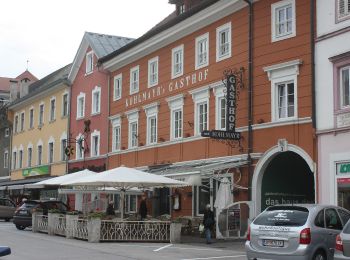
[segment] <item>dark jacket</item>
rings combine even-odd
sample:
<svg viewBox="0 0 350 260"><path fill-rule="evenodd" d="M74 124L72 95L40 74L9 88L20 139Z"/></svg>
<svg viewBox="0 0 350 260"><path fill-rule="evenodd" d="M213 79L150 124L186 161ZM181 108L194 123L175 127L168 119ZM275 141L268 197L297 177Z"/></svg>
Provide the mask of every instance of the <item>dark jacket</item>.
<svg viewBox="0 0 350 260"><path fill-rule="evenodd" d="M109 204L106 210L106 214L109 215L115 215L115 213L114 209L113 204Z"/></svg>
<svg viewBox="0 0 350 260"><path fill-rule="evenodd" d="M212 212L210 209L206 209L204 213L203 224L205 228L212 228L214 226L215 222L213 210Z"/></svg>
<svg viewBox="0 0 350 260"><path fill-rule="evenodd" d="M144 200L142 200L140 204L139 211L139 213L142 219L145 218L146 218L147 214L147 208L146 201Z"/></svg>

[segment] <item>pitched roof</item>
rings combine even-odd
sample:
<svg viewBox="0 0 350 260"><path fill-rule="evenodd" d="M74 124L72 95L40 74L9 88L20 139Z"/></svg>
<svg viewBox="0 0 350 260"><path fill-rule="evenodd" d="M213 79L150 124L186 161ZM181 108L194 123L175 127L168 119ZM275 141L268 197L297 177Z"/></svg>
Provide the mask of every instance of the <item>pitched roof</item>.
<svg viewBox="0 0 350 260"><path fill-rule="evenodd" d="M15 80L19 81L23 79L27 78L32 82L34 82L38 80L32 73L27 70L26 70L15 78L4 77L0 77L0 91L7 92L11 91L10 90L10 81Z"/></svg>
<svg viewBox="0 0 350 260"><path fill-rule="evenodd" d="M98 58L101 58L110 53L124 46L134 40L131 38L101 34L89 32L86 32L84 36L88 41L90 45L90 46L94 51Z"/></svg>
<svg viewBox="0 0 350 260"><path fill-rule="evenodd" d="M99 60L100 63L103 63L112 59L122 53L127 51L136 46L141 44L147 40L160 33L185 20L199 12L221 0L204 0L204 1L187 11L177 16L173 17L172 14L164 20L143 35L125 46L120 48L121 49L116 50L100 59Z"/></svg>
<svg viewBox="0 0 350 260"><path fill-rule="evenodd" d="M29 91L27 95L21 98L16 100L10 104L10 108L11 107L39 94L48 89L55 86L60 83L63 82L67 81L67 77L71 67L71 64L69 64L61 68L41 79L29 85Z"/></svg>
<svg viewBox="0 0 350 260"><path fill-rule="evenodd" d="M0 91L9 92L10 90L10 80L14 80L12 78L2 77L0 77Z"/></svg>
<svg viewBox="0 0 350 260"><path fill-rule="evenodd" d="M26 78L33 82L37 81L39 79L35 77L32 73L27 70L21 74L20 75L16 77L16 79L21 80Z"/></svg>
<svg viewBox="0 0 350 260"><path fill-rule="evenodd" d="M78 49L71 67L71 71L69 72L68 79L73 82L82 63L85 56L87 50L89 46L91 47L98 59L99 59L115 51L133 41L133 39L131 38L101 34L89 32L85 32L84 36L82 40Z"/></svg>

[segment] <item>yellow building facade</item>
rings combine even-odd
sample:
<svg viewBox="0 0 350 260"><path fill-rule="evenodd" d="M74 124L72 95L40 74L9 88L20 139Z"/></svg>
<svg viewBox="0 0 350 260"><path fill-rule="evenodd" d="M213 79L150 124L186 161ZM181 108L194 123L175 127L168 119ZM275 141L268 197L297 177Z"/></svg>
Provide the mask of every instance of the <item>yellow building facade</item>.
<svg viewBox="0 0 350 260"><path fill-rule="evenodd" d="M65 153L68 138L69 106L69 94L70 88L66 77L69 70L70 66L66 66L29 86L28 94L12 103L10 108L13 119L13 127L11 163L11 181L27 179L35 176L40 177L59 176L66 173L67 165L67 159Z"/></svg>

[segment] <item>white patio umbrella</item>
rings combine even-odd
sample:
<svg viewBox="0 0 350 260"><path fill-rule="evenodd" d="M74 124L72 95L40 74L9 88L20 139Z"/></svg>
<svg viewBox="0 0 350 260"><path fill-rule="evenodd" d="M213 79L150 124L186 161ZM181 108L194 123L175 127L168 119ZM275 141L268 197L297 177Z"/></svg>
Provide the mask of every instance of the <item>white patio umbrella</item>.
<svg viewBox="0 0 350 260"><path fill-rule="evenodd" d="M157 175L126 167L119 167L102 172L101 172L91 176L83 177L77 180L69 182L65 182L64 185L75 186L84 186L107 187L111 187L118 188L122 191L121 194L121 216L123 219L124 209L123 210L124 203L124 195L125 191L135 187L142 189L150 188L167 187L171 187L188 186L188 183Z"/></svg>
<svg viewBox="0 0 350 260"><path fill-rule="evenodd" d="M34 188L40 188L44 186L55 186L66 185L63 183L68 182L75 181L83 177L90 176L96 174L95 172L85 169L84 170L76 172L69 174L67 174L49 179L38 182L27 186L27 187Z"/></svg>
<svg viewBox="0 0 350 260"><path fill-rule="evenodd" d="M221 180L220 186L217 192L215 201L214 206L216 209L216 234L217 238L223 238L223 236L220 231L219 228L219 216L221 211L227 206L233 202L233 197L231 193L231 185L228 179L226 177Z"/></svg>

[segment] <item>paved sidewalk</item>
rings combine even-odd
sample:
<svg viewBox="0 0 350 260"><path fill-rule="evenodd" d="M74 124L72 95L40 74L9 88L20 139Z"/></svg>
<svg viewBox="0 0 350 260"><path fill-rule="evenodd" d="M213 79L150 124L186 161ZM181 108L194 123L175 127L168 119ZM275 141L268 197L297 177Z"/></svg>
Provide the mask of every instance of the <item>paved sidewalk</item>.
<svg viewBox="0 0 350 260"><path fill-rule="evenodd" d="M211 247L214 248L226 249L245 252L245 246L244 248L245 240L243 239L231 239L227 240L219 239L212 239L213 243L211 244L206 244L206 239L202 237L192 236L182 236L181 239L182 239L181 244L187 244L195 246Z"/></svg>

